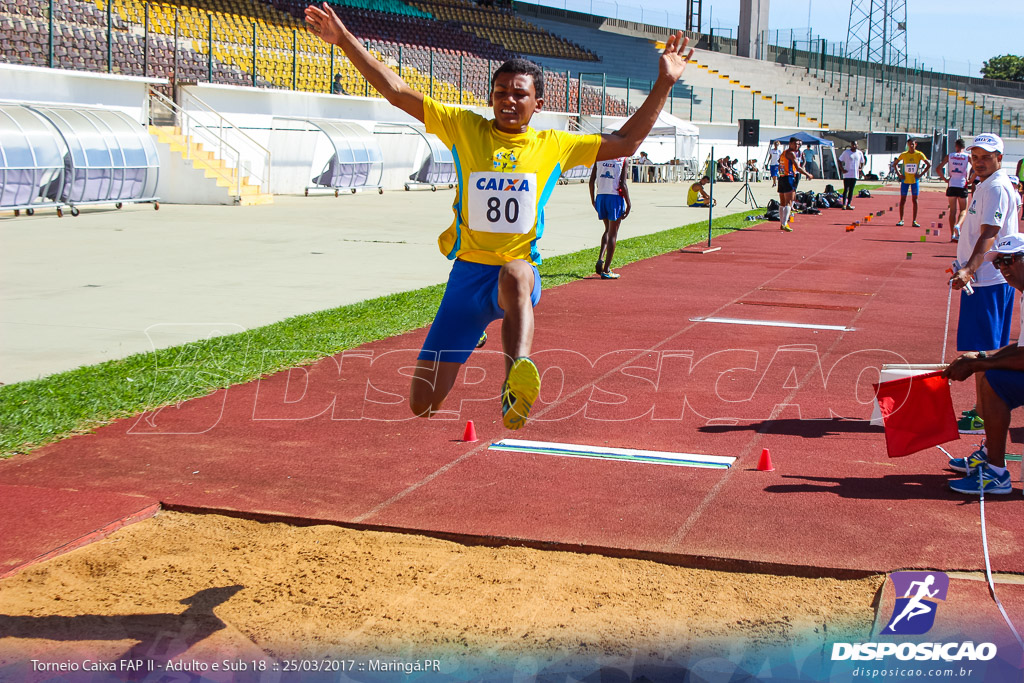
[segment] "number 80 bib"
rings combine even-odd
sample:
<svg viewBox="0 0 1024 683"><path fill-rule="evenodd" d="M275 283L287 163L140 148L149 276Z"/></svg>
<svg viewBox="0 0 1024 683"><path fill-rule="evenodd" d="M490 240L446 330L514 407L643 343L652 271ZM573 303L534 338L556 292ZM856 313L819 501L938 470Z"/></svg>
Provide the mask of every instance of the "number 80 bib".
<svg viewBox="0 0 1024 683"><path fill-rule="evenodd" d="M474 172L470 174L469 193L469 226L472 230L484 232L526 234L532 230L536 221L537 188L536 173L508 173Z"/></svg>

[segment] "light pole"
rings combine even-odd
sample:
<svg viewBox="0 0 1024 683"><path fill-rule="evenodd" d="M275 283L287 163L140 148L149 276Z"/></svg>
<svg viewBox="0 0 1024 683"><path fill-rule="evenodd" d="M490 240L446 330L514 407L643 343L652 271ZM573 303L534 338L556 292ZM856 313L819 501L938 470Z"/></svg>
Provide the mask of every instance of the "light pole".
<svg viewBox="0 0 1024 683"><path fill-rule="evenodd" d="M812 26L811 22L811 18L812 0L808 0L808 44L811 40L812 31L811 26ZM808 47L808 51L810 51L810 44Z"/></svg>

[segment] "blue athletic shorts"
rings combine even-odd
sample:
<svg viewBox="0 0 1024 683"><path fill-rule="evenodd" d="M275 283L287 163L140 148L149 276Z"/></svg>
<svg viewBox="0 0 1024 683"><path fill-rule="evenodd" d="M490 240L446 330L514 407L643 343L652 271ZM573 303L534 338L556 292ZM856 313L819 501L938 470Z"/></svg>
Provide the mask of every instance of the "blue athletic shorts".
<svg viewBox="0 0 1024 683"><path fill-rule="evenodd" d="M985 371L985 378L994 391L1007 405L1010 411L1024 405L1024 372L1011 370L996 369Z"/></svg>
<svg viewBox="0 0 1024 683"><path fill-rule="evenodd" d="M975 287L973 295L967 295L965 291L961 290L959 318L957 333L957 350L962 351L988 351L998 349L1008 344L1014 306L1014 288L1008 284L1002 283L996 285Z"/></svg>
<svg viewBox="0 0 1024 683"><path fill-rule="evenodd" d="M465 363L471 354L488 324L495 320L503 318L505 312L498 306L498 279L501 266L455 260L441 303L418 358L422 360ZM532 305L536 306L540 299L541 281L537 268L533 266L534 284L531 296Z"/></svg>
<svg viewBox="0 0 1024 683"><path fill-rule="evenodd" d="M702 208L700 207L706 208L709 206L708 203L701 201L702 202L698 202L688 205L691 208Z"/></svg>
<svg viewBox="0 0 1024 683"><path fill-rule="evenodd" d="M919 182L909 183L901 182L900 194L904 197L908 195L908 191L914 196L918 196L919 194L920 185Z"/></svg>
<svg viewBox="0 0 1024 683"><path fill-rule="evenodd" d="M770 177L777 178L779 174L780 165L776 164L773 165L769 165Z"/></svg>
<svg viewBox="0 0 1024 683"><path fill-rule="evenodd" d="M595 207L597 211L599 219L603 220L616 221L621 219L625 209L625 201L623 197L617 194L613 195L607 194L598 194L595 198Z"/></svg>

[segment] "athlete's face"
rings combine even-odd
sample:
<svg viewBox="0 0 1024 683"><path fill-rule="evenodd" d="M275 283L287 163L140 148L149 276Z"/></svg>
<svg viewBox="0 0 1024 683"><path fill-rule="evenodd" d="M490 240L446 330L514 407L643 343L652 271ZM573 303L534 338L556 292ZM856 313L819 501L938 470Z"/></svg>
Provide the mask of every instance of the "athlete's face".
<svg viewBox="0 0 1024 683"><path fill-rule="evenodd" d="M501 73L494 80L491 97L496 127L502 132L515 134L525 132L534 113L542 108L543 98L536 98L533 76L524 74Z"/></svg>
<svg viewBox="0 0 1024 683"><path fill-rule="evenodd" d="M971 163L977 176L983 180L994 173L1001 167L1002 155L995 152L990 152L979 147L975 147L971 149Z"/></svg>
<svg viewBox="0 0 1024 683"><path fill-rule="evenodd" d="M1024 287L1024 255L1017 253L998 257L992 262L1010 285L1019 288Z"/></svg>
<svg viewBox="0 0 1024 683"><path fill-rule="evenodd" d="M908 147L908 151L912 153L917 150L916 149L916 142L912 140L910 142L909 140L907 147Z"/></svg>

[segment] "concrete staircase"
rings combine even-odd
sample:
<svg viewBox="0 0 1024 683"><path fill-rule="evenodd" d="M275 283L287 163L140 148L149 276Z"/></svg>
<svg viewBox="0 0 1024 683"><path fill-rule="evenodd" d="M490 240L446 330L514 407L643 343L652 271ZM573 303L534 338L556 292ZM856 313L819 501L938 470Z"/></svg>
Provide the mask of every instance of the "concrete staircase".
<svg viewBox="0 0 1024 683"><path fill-rule="evenodd" d="M186 185L189 189L188 199L177 203L210 204L260 205L273 203L273 194L263 193L258 185L250 184L248 175L240 178L238 170L229 166L211 151L205 150L202 143L195 142L191 137L182 134L180 127L150 125L149 132L156 137L162 158L169 151L169 165L163 171L176 176L185 183L175 182L175 186ZM172 195L164 200L170 202L176 202Z"/></svg>

